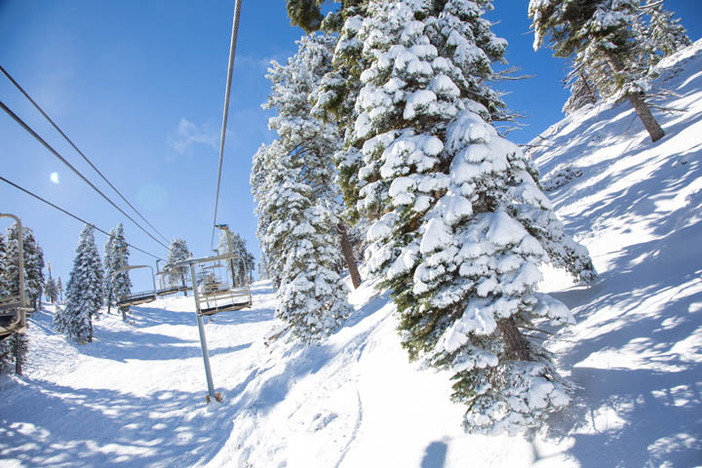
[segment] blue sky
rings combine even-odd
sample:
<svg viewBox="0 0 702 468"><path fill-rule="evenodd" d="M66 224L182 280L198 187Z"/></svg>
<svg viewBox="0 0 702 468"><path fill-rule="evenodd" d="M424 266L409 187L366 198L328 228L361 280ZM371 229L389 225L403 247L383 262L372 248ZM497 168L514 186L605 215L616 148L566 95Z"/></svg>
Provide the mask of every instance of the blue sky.
<svg viewBox="0 0 702 468"><path fill-rule="evenodd" d="M88 0L0 0L0 62L111 180L167 238L183 237L196 256L209 254L214 202L219 134L234 0L160 0L111 2ZM242 235L256 256L259 252L249 179L251 157L260 144L273 138L266 125L271 112L260 109L270 87L264 76L270 59L283 61L296 50L294 42L303 32L289 26L283 0L243 0L218 219ZM127 220L3 113L0 117L0 175L44 197L106 230L124 221L127 241L164 258L167 252ZM507 60L535 78L497 85L508 94L505 99L509 107L524 114L526 127L509 135L513 142L525 143L562 117L560 109L568 94L560 85L565 72L565 61L552 58L548 48L534 53L526 10L528 1L498 0L489 18L498 22L493 31L509 41ZM33 228L55 275L67 281L82 224L0 182L0 211L18 214L26 225ZM0 99L111 197L117 199L19 93L0 74ZM694 0L667 0L668 8L676 11L693 39L701 37L702 9ZM152 258L132 251L130 262L154 264ZM96 239L101 252L106 238L97 232ZM10 221L0 220L3 232Z"/></svg>

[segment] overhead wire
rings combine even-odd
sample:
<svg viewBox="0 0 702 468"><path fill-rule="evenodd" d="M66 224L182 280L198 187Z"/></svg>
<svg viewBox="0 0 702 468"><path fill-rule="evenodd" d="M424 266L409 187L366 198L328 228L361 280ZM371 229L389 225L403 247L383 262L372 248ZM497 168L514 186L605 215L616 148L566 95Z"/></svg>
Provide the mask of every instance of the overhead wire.
<svg viewBox="0 0 702 468"><path fill-rule="evenodd" d="M72 213L63 208L22 187L17 184L10 181L0 175L0 180L39 200L40 201L69 216L81 222L94 228L98 231L108 236L109 238L110 234L104 230ZM145 254L157 259L161 259L162 258L129 243L124 242L130 247Z"/></svg>
<svg viewBox="0 0 702 468"><path fill-rule="evenodd" d="M220 143L219 154L219 160L215 202L214 215L210 248L213 248L214 244L215 231L217 223L218 206L221 182L225 141L227 119L228 119L229 102L230 98L237 39L238 33L240 12L241 8L241 0L236 0L231 36L230 49L224 104Z"/></svg>
<svg viewBox="0 0 702 468"><path fill-rule="evenodd" d="M152 230L160 236L164 241L169 242L167 238L162 234L142 215L140 211L131 204L127 199L107 178L93 163L74 143L39 105L7 71L0 64L0 70L8 79L42 115L54 128L90 166L119 196Z"/></svg>
<svg viewBox="0 0 702 468"><path fill-rule="evenodd" d="M155 237L121 208L117 205L99 189L93 184L79 171L56 150L43 139L26 123L0 100L0 107L21 126L55 156L67 166L78 176L128 219L138 227L152 239L168 250L168 246Z"/></svg>

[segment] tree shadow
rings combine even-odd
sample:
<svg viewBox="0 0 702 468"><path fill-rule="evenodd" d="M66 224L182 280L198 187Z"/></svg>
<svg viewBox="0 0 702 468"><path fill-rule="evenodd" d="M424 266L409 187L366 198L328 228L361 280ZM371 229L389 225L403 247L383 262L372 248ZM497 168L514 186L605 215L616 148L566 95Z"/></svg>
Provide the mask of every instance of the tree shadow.
<svg viewBox="0 0 702 468"><path fill-rule="evenodd" d="M554 428L557 434L573 436L575 444L569 451L584 467L614 466L633 467L671 463L676 466L687 466L700 461L702 433L702 368L694 342L702 327L700 276L702 272L702 250L698 247L702 234L702 225L689 213L699 208L696 195L688 198L686 208L672 213L651 230L658 238L629 246L617 255L597 285L590 289L576 288L551 294L570 307L581 324L579 336L559 358L560 367L572 370L571 379L577 386L572 412ZM592 326L589 337L583 326ZM574 336L566 330L564 337Z"/></svg>
<svg viewBox="0 0 702 468"><path fill-rule="evenodd" d="M616 466L621 467L666 466L691 466L700 461L702 450L702 419L700 411L702 390L700 375L702 365L695 364L680 372L660 372L644 369L605 369L586 367L573 368L572 378L581 388L565 428L576 443L568 452L584 467Z"/></svg>
<svg viewBox="0 0 702 468"><path fill-rule="evenodd" d="M144 397L107 389L88 389L57 385L46 381L33 381L15 385L4 392L5 401L31 399L32 404L5 404L2 410L2 424L0 428L0 452L4 460L16 460L29 466L185 466L191 466L217 452L227 440L235 409L224 404L212 411L204 408L203 395L178 391L158 391Z"/></svg>

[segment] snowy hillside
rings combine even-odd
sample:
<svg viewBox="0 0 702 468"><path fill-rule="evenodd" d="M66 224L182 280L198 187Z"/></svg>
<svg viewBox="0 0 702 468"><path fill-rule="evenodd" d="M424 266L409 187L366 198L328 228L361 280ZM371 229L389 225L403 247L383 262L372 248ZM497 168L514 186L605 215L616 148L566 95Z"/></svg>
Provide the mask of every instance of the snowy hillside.
<svg viewBox="0 0 702 468"><path fill-rule="evenodd" d="M571 285L560 272L549 270L542 287L571 307L578 323L550 342L562 370L575 385L572 409L553 422L552 431L532 441L519 437L468 436L460 429L464 408L449 401L449 375L409 364L395 332L397 323L388 294L376 293L368 282L349 296L356 311L342 329L320 345L306 348L284 336L268 345L263 339L278 330L273 290L267 282L255 284L253 309L219 314L206 325L215 385L224 402L205 405L206 385L191 297L168 298L134 309L134 324L126 325L114 314L95 323L96 342L85 346L72 345L52 330L51 307L35 314L31 322L29 355L24 377L0 376L0 466L155 466L352 467L691 466L702 463L702 168L702 41L666 61L659 84L677 93L663 103L680 111L657 114L667 135L653 145L629 106L608 104L582 110L550 128L532 143L531 156L541 169L544 183L570 233L589 248L602 280L590 288Z"/></svg>

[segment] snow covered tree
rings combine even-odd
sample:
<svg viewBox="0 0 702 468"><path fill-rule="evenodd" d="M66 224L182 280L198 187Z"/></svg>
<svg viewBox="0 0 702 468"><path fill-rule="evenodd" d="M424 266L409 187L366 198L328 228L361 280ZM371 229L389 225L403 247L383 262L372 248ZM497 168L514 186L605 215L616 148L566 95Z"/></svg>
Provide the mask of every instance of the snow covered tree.
<svg viewBox="0 0 702 468"><path fill-rule="evenodd" d="M11 295L11 284L9 274L9 269L8 264L9 260L7 256L7 247L4 236L0 235L0 298Z"/></svg>
<svg viewBox="0 0 702 468"><path fill-rule="evenodd" d="M0 300L12 294L10 278L9 277L8 268L7 247L3 236L0 236ZM14 354L15 346L14 339L11 337L0 342L0 374L9 371L15 359Z"/></svg>
<svg viewBox="0 0 702 468"><path fill-rule="evenodd" d="M54 325L57 330L66 335L69 339L82 344L93 341L93 319L99 317L100 308L104 301L103 292L104 283L102 263L94 239L94 228L87 224L81 233L67 287L65 309L58 308L54 318Z"/></svg>
<svg viewBox="0 0 702 468"><path fill-rule="evenodd" d="M537 266L548 261L566 268L578 278L589 280L595 276L586 250L568 238L536 180L539 174L518 147L498 135L491 122L506 115L501 99L487 84L494 75L491 63L503 60L506 43L491 32L491 23L481 17L492 6L489 0L408 0L400 1L372 1L346 15L334 61L335 69L356 66L360 91L341 96L331 71L317 107L334 115L339 102L354 98L352 123L339 122L345 130L346 151L358 166L355 188L359 212L371 223L368 233L367 266L390 290L400 316L400 336L411 357L454 372L454 399L468 406L464 422L467 430L486 433L511 432L539 424L543 418L566 405L569 399L547 351L528 332L541 320L561 325L572 320L567 308L551 297L534 292L541 277Z"/></svg>
<svg viewBox="0 0 702 468"><path fill-rule="evenodd" d="M276 108L278 115L270 119L269 125L280 137L269 145L263 145L256 154L251 179L260 221L265 227L265 232L258 225L262 249L268 260L269 270L278 286L279 305L276 312L277 316L289 323L295 335L306 342L316 341L337 328L350 311L346 298L346 288L339 274L342 263L337 227L341 210L335 183L332 157L339 144L339 137L335 126L310 117L311 103L321 77L330 67L335 38L323 34L302 37L297 54L284 65L273 62L267 76L273 84L268 103L263 107Z"/></svg>
<svg viewBox="0 0 702 468"><path fill-rule="evenodd" d="M116 304L116 298L113 294L112 277L113 279L114 270L119 267L114 260L113 256L115 252L114 244L115 240L115 230L111 229L107 239L104 245L103 254L104 282L103 288L107 307L107 313L109 314L112 306Z"/></svg>
<svg viewBox="0 0 702 468"><path fill-rule="evenodd" d="M638 41L634 27L639 24L639 6L637 0L530 0L529 13L535 33L534 49L538 49L548 37L556 56L573 58L575 68L583 67L594 80L613 84L610 92L600 86L599 92L604 96L617 99L624 98L628 99L654 142L663 137L664 132L654 117L645 101L646 93L650 87L649 67L642 63L641 58L649 53L642 47L643 41ZM604 57L607 67L598 67Z"/></svg>
<svg viewBox="0 0 702 468"><path fill-rule="evenodd" d="M266 280L270 279L270 275L268 271L268 268L266 258L264 254L262 253L260 260L258 262L257 268L258 276L259 280Z"/></svg>
<svg viewBox="0 0 702 468"><path fill-rule="evenodd" d="M232 275L235 285L242 285L250 283L253 277L253 272L255 268L255 261L254 257L248 250L246 246L246 242L239 234L228 229L221 230L217 249L220 254L229 253L236 255L237 259L232 267L233 268Z"/></svg>
<svg viewBox="0 0 702 468"><path fill-rule="evenodd" d="M177 263L185 260L191 257L193 255L189 250L185 239L175 238L171 242L165 268L169 284L171 287L182 286L183 288L187 287L187 280L190 276L189 266L176 266ZM187 289L183 292L187 297Z"/></svg>
<svg viewBox="0 0 702 468"><path fill-rule="evenodd" d="M23 227L23 238L25 281L26 295L29 306L35 310L38 310L44 284L44 278L43 271L44 265L43 250L38 244L34 236L32 229L28 227ZM7 257L7 272L11 287L13 291L19 291L19 268L18 264L19 250L18 234L17 225L14 224L8 228Z"/></svg>
<svg viewBox="0 0 702 468"><path fill-rule="evenodd" d="M647 31L652 42L663 57L669 56L684 47L691 45L691 41L684 27L680 24L680 20L673 17L675 13L664 9L664 0L647 0L643 9L650 17L649 24Z"/></svg>
<svg viewBox="0 0 702 468"><path fill-rule="evenodd" d="M58 291L55 280L50 276L46 281L44 289L44 293L47 299L51 303L55 303L58 298Z"/></svg>
<svg viewBox="0 0 702 468"><path fill-rule="evenodd" d="M111 306L116 305L119 300L124 297L129 295L131 291L131 282L128 271L117 271L121 268L128 266L129 251L124 235L124 229L121 222L115 229L111 230L104 248L104 288L107 307L109 313ZM127 315L129 311L129 306L123 306L118 308L122 316L124 321L127 321Z"/></svg>
<svg viewBox="0 0 702 468"><path fill-rule="evenodd" d="M571 93L562 110L567 116L589 104L595 104L597 101L597 95L594 84L589 78L584 70L580 69L575 69L570 72L566 80L569 85Z"/></svg>
<svg viewBox="0 0 702 468"><path fill-rule="evenodd" d="M59 296L59 301L63 302L63 286L62 281L60 277L58 277L56 285Z"/></svg>

